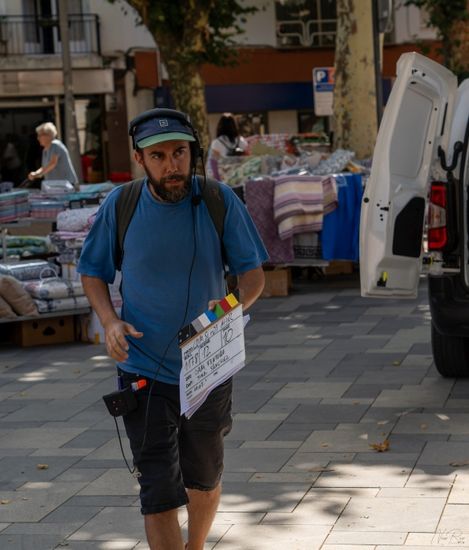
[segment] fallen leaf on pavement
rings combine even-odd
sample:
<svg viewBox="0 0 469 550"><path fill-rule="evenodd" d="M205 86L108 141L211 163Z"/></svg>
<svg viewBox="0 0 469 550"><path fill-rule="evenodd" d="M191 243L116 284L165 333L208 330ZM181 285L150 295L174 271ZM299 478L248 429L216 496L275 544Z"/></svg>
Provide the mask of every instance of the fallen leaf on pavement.
<svg viewBox="0 0 469 550"><path fill-rule="evenodd" d="M47 470L49 468L48 464L37 464L37 466L36 466L38 470Z"/></svg>
<svg viewBox="0 0 469 550"><path fill-rule="evenodd" d="M389 450L390 444L389 440L387 439L386 438L383 442L379 443L370 444L369 446L373 449L378 452L384 452Z"/></svg>

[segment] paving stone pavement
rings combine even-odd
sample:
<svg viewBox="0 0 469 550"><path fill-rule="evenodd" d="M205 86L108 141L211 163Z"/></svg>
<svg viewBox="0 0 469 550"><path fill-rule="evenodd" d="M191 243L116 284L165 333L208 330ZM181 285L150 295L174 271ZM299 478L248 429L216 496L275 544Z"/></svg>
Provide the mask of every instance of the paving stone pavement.
<svg viewBox="0 0 469 550"><path fill-rule="evenodd" d="M227 438L223 497L205 549L229 550L331 550L423 550L427 548L469 548L469 381L440 378L431 361L429 311L424 280L417 301L361 299L356 278L297 283L289 297L260 300L251 310L252 321L246 327L247 363L235 378L234 428ZM78 344L30 348L0 347L0 550L148 550L145 540L136 480L127 472L121 456L113 420L107 413L100 397L115 388L114 367L103 346ZM389 450L380 453L371 446L389 441ZM180 510L181 522L186 524L186 510ZM130 457L128 443L124 437L125 454Z"/></svg>

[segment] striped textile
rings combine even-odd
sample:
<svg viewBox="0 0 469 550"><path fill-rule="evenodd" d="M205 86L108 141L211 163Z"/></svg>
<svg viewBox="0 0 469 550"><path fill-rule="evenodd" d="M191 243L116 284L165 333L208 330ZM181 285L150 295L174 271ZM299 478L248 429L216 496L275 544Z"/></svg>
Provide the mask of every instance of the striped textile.
<svg viewBox="0 0 469 550"><path fill-rule="evenodd" d="M59 213L66 209L66 203L59 201L36 200L38 201L30 201L31 212L30 215L32 218L39 219L55 219Z"/></svg>
<svg viewBox="0 0 469 550"><path fill-rule="evenodd" d="M288 175L275 178L274 197L274 219L278 226L279 238L284 239L291 238L294 234L309 232L316 232L322 229L323 215L332 211L337 207L337 193L334 179L330 177L303 175Z"/></svg>
<svg viewBox="0 0 469 550"><path fill-rule="evenodd" d="M3 223L13 221L19 218L28 217L29 213L28 191L24 190L19 190L17 191L13 191L0 194L0 223Z"/></svg>

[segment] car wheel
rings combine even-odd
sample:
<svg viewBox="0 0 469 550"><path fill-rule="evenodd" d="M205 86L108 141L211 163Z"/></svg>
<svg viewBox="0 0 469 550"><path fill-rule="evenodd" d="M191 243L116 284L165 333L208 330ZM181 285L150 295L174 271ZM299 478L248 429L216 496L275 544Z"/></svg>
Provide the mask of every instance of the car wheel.
<svg viewBox="0 0 469 550"><path fill-rule="evenodd" d="M444 377L469 377L469 338L450 336L442 334L438 331L432 322L431 333L432 351L435 365L439 373Z"/></svg>

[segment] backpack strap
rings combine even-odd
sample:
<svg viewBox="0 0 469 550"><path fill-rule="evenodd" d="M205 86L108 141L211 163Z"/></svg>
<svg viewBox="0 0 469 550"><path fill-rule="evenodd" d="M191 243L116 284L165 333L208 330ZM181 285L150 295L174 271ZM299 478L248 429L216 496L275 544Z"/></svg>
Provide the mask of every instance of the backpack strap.
<svg viewBox="0 0 469 550"><path fill-rule="evenodd" d="M222 248L222 256L225 257L223 244L224 224L226 208L223 195L218 181L208 178L202 184L200 176L197 176L198 183L201 195L206 205L220 240Z"/></svg>
<svg viewBox="0 0 469 550"><path fill-rule="evenodd" d="M121 271L124 250L123 246L126 233L129 225L134 213L143 188L144 178L139 178L123 185L123 187L116 202L117 235L115 255L115 261L117 270Z"/></svg>
<svg viewBox="0 0 469 550"><path fill-rule="evenodd" d="M228 274L226 269L227 257L223 240L224 230L224 225L226 210L223 194L221 190L219 182L213 179L206 178L205 183L201 183L201 178L197 176L199 188L203 199L206 205L220 240L221 254L226 283L229 292L233 292L238 287L238 277Z"/></svg>

